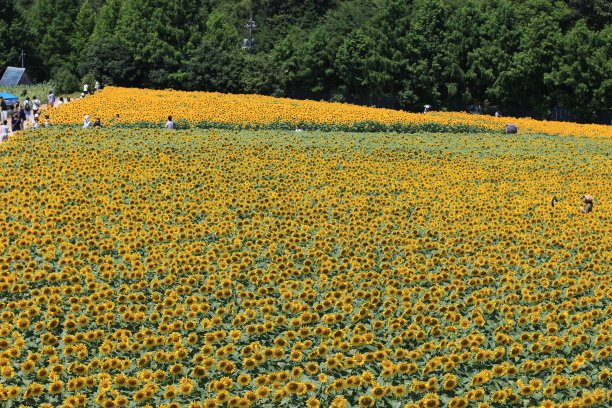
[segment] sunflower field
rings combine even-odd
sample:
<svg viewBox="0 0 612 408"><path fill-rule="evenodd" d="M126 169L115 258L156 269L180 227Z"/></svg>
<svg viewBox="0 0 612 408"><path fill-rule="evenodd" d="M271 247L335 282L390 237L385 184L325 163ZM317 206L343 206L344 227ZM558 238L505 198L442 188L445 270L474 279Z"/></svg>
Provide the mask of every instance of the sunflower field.
<svg viewBox="0 0 612 408"><path fill-rule="evenodd" d="M430 112L424 114L346 104L281 98L258 95L244 95L166 90L153 90L107 86L103 90L50 111L51 120L58 125L76 125L83 122L84 116L97 117L107 126L130 128L158 128L163 126L168 115L172 115L181 128L220 128L232 130L243 129L292 130L299 126L305 130L368 132L385 132L389 131L405 133L430 132L478 133L489 132L503 133L507 123L515 123L521 133L537 133L612 138L612 127L603 125L588 125L563 122L540 121L527 118L517 118L497 117L456 112Z"/></svg>
<svg viewBox="0 0 612 408"><path fill-rule="evenodd" d="M612 405L612 181L611 138L538 135L507 136L499 133L399 133L205 129L170 131L117 126L93 129L57 126L21 132L0 145L0 407L19 407L429 407L606 407ZM55 110L54 122L77 123L80 116L100 100L95 95ZM588 192L595 197L593 213L580 214L580 197ZM154 121L135 114L119 116L121 120ZM569 123L567 129L586 129Z"/></svg>

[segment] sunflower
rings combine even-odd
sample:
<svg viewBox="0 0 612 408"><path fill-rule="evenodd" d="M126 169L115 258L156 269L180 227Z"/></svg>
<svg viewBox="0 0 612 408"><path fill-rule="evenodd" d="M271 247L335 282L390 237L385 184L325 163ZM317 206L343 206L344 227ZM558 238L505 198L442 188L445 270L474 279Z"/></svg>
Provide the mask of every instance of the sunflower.
<svg viewBox="0 0 612 408"><path fill-rule="evenodd" d="M64 383L60 381L55 381L48 385L48 392L51 394L58 394L62 392L64 388Z"/></svg>
<svg viewBox="0 0 612 408"><path fill-rule="evenodd" d="M375 399L372 397L368 395L361 395L358 400L359 406L367 407L371 407L375 405Z"/></svg>

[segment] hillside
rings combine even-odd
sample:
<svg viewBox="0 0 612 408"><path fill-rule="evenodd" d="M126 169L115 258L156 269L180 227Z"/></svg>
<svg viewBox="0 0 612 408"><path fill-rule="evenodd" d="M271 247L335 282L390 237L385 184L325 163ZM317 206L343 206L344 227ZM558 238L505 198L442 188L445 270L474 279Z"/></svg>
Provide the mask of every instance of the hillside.
<svg viewBox="0 0 612 408"><path fill-rule="evenodd" d="M49 111L52 121L57 125L77 125L83 122L83 116L99 117L105 126L122 127L161 127L170 114L180 127L246 129L284 129L293 130L298 126L306 130L345 131L394 131L407 133L424 132L493 132L502 133L508 122L518 125L520 133L533 133L612 138L612 127L601 125L585 125L573 123L540 121L527 118L496 117L489 115L477 115L458 112L443 112L413 113L397 110L376 108L340 103L280 98L258 95L231 94L109 87L94 94Z"/></svg>

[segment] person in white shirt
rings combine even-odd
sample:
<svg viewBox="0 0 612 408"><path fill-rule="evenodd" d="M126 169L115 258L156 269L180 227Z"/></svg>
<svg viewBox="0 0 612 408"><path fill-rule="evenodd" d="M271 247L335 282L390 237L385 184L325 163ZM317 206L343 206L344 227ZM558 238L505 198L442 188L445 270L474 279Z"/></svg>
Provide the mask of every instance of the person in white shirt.
<svg viewBox="0 0 612 408"><path fill-rule="evenodd" d="M3 121L8 119L8 105L4 99L5 98L0 97L0 111L1 109L0 117L0 121Z"/></svg>
<svg viewBox="0 0 612 408"><path fill-rule="evenodd" d="M91 124L91 123L90 119L88 115L85 115L84 117L83 128L88 128Z"/></svg>
<svg viewBox="0 0 612 408"><path fill-rule="evenodd" d="M48 105L51 109L52 108L55 106L55 94L51 91L48 96Z"/></svg>
<svg viewBox="0 0 612 408"><path fill-rule="evenodd" d="M33 115L31 116L36 117L38 114L40 109L41 101L35 95L32 101L32 111Z"/></svg>
<svg viewBox="0 0 612 408"><path fill-rule="evenodd" d="M83 92L86 96L88 93L88 84L86 84L88 83L84 84L83 88Z"/></svg>
<svg viewBox="0 0 612 408"><path fill-rule="evenodd" d="M97 80L94 85L94 90L95 92L99 91L100 87L100 84Z"/></svg>
<svg viewBox="0 0 612 408"><path fill-rule="evenodd" d="M3 142L8 139L9 133L10 133L10 129L8 125L7 124L7 120L3 120L1 125L0 126L0 142Z"/></svg>
<svg viewBox="0 0 612 408"><path fill-rule="evenodd" d="M168 130L172 130L176 129L176 127L175 123L172 118L172 116L168 116L168 120L165 125L165 129Z"/></svg>

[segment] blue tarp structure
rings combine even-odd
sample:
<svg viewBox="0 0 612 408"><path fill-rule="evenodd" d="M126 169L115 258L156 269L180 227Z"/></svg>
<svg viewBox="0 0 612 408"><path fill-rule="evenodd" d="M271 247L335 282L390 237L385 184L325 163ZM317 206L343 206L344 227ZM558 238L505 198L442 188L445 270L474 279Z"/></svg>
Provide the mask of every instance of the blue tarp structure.
<svg viewBox="0 0 612 408"><path fill-rule="evenodd" d="M18 97L12 94L5 92L0 92L0 97L2 97L8 105L9 104L14 104L18 102Z"/></svg>

